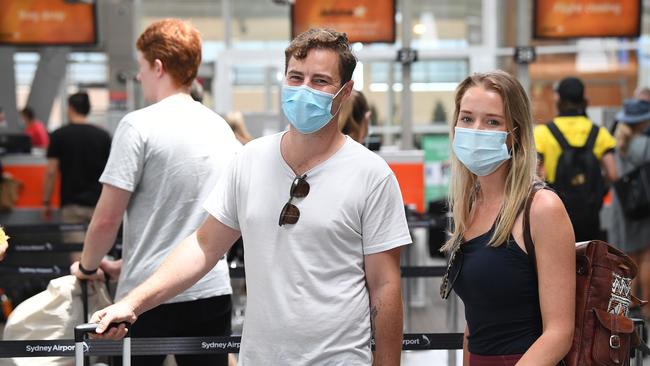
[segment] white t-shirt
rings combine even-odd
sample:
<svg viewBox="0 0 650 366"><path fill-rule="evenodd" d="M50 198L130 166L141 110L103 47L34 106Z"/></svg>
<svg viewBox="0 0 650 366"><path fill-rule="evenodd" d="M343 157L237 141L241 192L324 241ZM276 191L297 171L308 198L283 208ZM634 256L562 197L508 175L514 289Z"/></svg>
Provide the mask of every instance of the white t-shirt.
<svg viewBox="0 0 650 366"><path fill-rule="evenodd" d="M296 175L281 156L280 147L281 133L252 141L244 146L205 203L206 210L223 224L241 231L245 247L247 302L239 364L245 366L268 365L371 365L369 299L365 281L364 256L411 243L401 195L396 178L384 160L350 138L333 156L306 173L311 192L305 197L291 200L301 210L297 224L280 227L278 223L281 210L289 198L290 187Z"/></svg>
<svg viewBox="0 0 650 366"><path fill-rule="evenodd" d="M110 156L99 182L132 192L131 198L124 217L123 240L123 265L115 298L120 299L155 272L174 247L198 228L207 216L202 204L216 183L219 176L241 147L227 123L210 109L195 101L187 94L176 94L148 107L127 114L119 124L113 139ZM187 301L232 293L226 260L221 260L214 269L188 290L168 302Z"/></svg>

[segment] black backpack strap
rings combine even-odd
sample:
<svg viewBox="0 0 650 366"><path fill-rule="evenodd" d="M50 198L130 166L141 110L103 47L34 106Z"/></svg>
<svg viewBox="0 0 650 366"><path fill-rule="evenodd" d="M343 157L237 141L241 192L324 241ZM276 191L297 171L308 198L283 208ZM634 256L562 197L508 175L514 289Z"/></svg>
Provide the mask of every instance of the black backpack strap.
<svg viewBox="0 0 650 366"><path fill-rule="evenodd" d="M600 128L593 124L586 142L584 146L590 151L592 151L594 146L595 146L596 139L598 135Z"/></svg>
<svg viewBox="0 0 650 366"><path fill-rule="evenodd" d="M567 143L567 141L557 126L552 120L551 122L547 124L548 129L557 141L561 147L562 151L565 151L572 147Z"/></svg>
<svg viewBox="0 0 650 366"><path fill-rule="evenodd" d="M530 229L530 211L532 204L533 199L538 190L544 189L545 185L542 183L534 183L532 187L528 198L527 199L524 210L523 223L523 234L525 247L528 255L532 263L534 269L537 271L535 250Z"/></svg>

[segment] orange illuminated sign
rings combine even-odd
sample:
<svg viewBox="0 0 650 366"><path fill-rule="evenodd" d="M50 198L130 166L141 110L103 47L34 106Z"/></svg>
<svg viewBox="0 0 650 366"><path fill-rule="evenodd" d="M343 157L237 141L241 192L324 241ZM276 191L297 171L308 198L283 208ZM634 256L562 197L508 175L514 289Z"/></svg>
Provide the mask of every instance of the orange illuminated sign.
<svg viewBox="0 0 650 366"><path fill-rule="evenodd" d="M640 33L641 1L637 0L535 0L535 19L534 34L535 38L566 38L589 37L638 37Z"/></svg>
<svg viewBox="0 0 650 366"><path fill-rule="evenodd" d="M25 45L89 45L96 43L95 1L80 0L3 0L0 3L0 44Z"/></svg>
<svg viewBox="0 0 650 366"><path fill-rule="evenodd" d="M395 0L295 0L292 9L292 38L311 28L318 27L324 27L331 28L337 31L346 33L350 42L384 42L393 43L395 39Z"/></svg>

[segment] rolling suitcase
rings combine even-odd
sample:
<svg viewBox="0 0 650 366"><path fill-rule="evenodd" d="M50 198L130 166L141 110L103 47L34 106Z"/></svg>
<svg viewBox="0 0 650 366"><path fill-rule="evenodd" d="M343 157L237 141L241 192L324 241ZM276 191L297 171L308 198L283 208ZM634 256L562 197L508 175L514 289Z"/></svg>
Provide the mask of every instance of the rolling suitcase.
<svg viewBox="0 0 650 366"><path fill-rule="evenodd" d="M74 330L75 352L75 366L84 366L85 361L84 358L84 339L86 334L94 333L98 325L95 323L87 323L76 326ZM123 359L122 364L124 366L131 366L131 343L130 330L123 340L122 351L122 355Z"/></svg>

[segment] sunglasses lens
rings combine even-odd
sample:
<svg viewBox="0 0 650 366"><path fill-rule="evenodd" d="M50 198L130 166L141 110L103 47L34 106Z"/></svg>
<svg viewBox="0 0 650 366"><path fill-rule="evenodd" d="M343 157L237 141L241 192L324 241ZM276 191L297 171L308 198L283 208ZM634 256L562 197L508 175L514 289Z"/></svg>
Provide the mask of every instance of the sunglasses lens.
<svg viewBox="0 0 650 366"><path fill-rule="evenodd" d="M291 197L299 198L306 197L310 191L310 187L306 180L302 177L299 177L295 178L292 184L291 191L290 193Z"/></svg>
<svg viewBox="0 0 650 366"><path fill-rule="evenodd" d="M288 202L283 208L280 217L279 225L281 226L285 224L296 224L300 216L300 212L298 208L294 205Z"/></svg>
<svg viewBox="0 0 650 366"><path fill-rule="evenodd" d="M279 220L279 225L281 226L285 224L296 224L300 216L300 210L294 205L290 203L293 198L302 198L308 195L310 189L309 185L305 179L307 175L302 175L304 176L296 177L293 181L290 190L290 197L289 202L286 203L281 212Z"/></svg>

